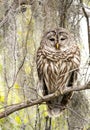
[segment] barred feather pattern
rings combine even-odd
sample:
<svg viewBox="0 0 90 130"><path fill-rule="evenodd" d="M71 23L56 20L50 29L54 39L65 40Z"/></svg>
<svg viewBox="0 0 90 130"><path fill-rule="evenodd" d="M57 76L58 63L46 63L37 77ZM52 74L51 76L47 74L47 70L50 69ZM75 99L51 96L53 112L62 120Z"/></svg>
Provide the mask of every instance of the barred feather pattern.
<svg viewBox="0 0 90 130"><path fill-rule="evenodd" d="M72 37L71 37L69 42L72 42L68 48L64 50L56 49L47 45L47 40L45 39L41 41L41 44L37 52L37 59L36 64L37 62L37 68L39 79L42 85L41 88L42 86L43 91L43 95L47 95L52 93L58 90L58 92L62 92L64 88L69 87L69 82L73 71L73 74L78 71L80 63L80 51L76 43L74 43ZM61 96L61 95L51 100L46 103L48 107L48 111L50 116L55 116L59 115L62 110L64 110L68 102L72 95L72 92L66 94ZM74 86L73 85L73 82L72 84L70 87ZM77 79L72 79L75 80ZM76 81L72 81L74 82Z"/></svg>

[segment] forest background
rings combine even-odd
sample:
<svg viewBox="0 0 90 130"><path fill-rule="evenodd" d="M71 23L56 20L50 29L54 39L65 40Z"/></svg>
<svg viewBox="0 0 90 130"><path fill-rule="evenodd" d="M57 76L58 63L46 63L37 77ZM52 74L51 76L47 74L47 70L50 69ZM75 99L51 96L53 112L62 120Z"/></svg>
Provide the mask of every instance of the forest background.
<svg viewBox="0 0 90 130"><path fill-rule="evenodd" d="M89 57L90 51L90 19L89 21L90 13L90 0L0 0L0 130L89 130L90 128L90 85L90 61ZM57 118L53 117L53 118L48 117L46 109L45 102L51 98L55 97L55 93L48 96L42 97L40 90L38 87L38 78L36 68L36 53L38 48L40 44L41 39L44 33L45 32L53 28L57 28L59 27L64 27L68 29L73 35L80 48L81 52L81 62L80 71L78 75L78 86L72 90L68 89L66 91L75 91L75 93L69 104L64 112Z"/></svg>

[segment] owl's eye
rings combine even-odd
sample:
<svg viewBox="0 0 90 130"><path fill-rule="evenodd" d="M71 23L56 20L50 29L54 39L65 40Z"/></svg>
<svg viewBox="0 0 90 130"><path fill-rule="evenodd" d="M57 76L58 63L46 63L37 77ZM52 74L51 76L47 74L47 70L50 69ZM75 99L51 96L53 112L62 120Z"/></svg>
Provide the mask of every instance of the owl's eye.
<svg viewBox="0 0 90 130"><path fill-rule="evenodd" d="M61 38L61 41L65 40L67 38Z"/></svg>
<svg viewBox="0 0 90 130"><path fill-rule="evenodd" d="M65 37L63 37L62 36L61 41L63 41L67 38Z"/></svg>
<svg viewBox="0 0 90 130"><path fill-rule="evenodd" d="M53 38L48 39L51 41L55 41L55 39Z"/></svg>

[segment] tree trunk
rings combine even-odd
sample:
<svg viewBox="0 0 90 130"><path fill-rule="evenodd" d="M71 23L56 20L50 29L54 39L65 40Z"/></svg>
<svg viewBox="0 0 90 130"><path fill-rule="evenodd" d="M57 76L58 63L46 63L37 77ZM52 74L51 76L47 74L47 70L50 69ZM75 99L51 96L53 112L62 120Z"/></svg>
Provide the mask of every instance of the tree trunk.
<svg viewBox="0 0 90 130"><path fill-rule="evenodd" d="M69 106L68 107L69 111L68 116L69 116L68 121L68 130L83 130L85 126L85 125L89 123L88 121L89 115L89 103L87 99L88 98L84 96L86 95L82 92L77 92L79 93L75 93L73 97Z"/></svg>

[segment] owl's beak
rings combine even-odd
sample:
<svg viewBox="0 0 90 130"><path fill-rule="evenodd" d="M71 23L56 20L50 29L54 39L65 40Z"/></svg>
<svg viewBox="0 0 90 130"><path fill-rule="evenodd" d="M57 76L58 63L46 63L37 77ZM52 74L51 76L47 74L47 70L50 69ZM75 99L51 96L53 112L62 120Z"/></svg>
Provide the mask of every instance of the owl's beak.
<svg viewBox="0 0 90 130"><path fill-rule="evenodd" d="M58 43L56 43L55 47L56 45L56 49L59 49L60 48L60 44Z"/></svg>

